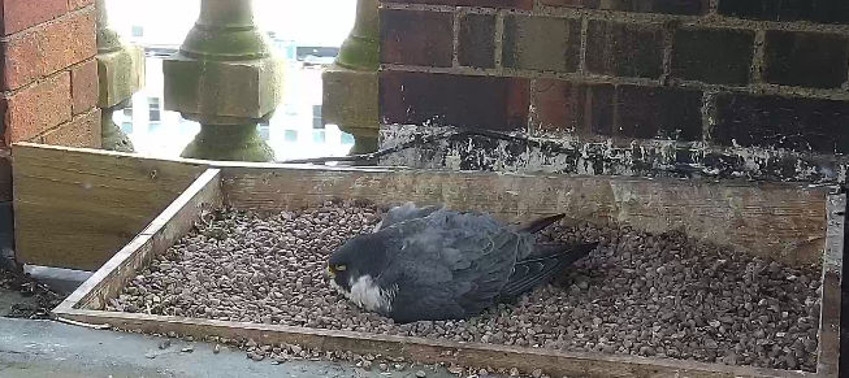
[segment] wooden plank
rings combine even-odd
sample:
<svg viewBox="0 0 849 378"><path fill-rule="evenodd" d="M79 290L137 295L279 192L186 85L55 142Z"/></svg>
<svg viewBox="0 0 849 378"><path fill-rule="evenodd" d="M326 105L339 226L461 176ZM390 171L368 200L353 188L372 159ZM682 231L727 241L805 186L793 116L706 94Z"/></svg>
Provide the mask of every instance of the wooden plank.
<svg viewBox="0 0 849 378"><path fill-rule="evenodd" d="M55 311L60 312L76 307L102 308L108 298L114 298L123 286L134 277L138 271L155 257L163 253L174 244L193 227L203 211L215 209L223 204L220 183L220 169L210 169L205 172L184 192L158 216L135 238L116 254L73 293L60 304Z"/></svg>
<svg viewBox="0 0 849 378"><path fill-rule="evenodd" d="M847 207L847 201L846 194L828 196L828 229L826 241L826 247L823 257L821 307L819 329L818 372L820 376L837 378L839 374L840 340L840 325L842 296L841 289L844 246L845 214Z"/></svg>
<svg viewBox="0 0 849 378"><path fill-rule="evenodd" d="M533 348L471 343L460 343L402 336L380 335L346 331L335 331L286 326L128 313L119 313L79 309L70 309L62 312L62 316L68 319L89 324L104 325L117 329L161 334L171 332L200 339L211 336L233 339L252 339L259 343L274 344L288 343L328 351L355 351L360 354L378 354L389 357L400 357L427 364L443 363L474 367L490 367L496 369L509 369L515 367L525 372L540 368L548 375L604 378L671 377L707 378L728 377L776 377L787 378L816 377L813 373L711 364L689 361L628 356L613 356L595 353L582 353L562 352Z"/></svg>
<svg viewBox="0 0 849 378"><path fill-rule="evenodd" d="M420 203L444 203L453 208L487 211L506 221L521 221L538 215L565 212L573 218L627 224L647 232L662 232L672 229L681 229L695 238L726 245L766 257L771 257L792 264L818 264L825 241L826 229L825 199L829 189L793 184L766 184L660 179L656 180L594 176L588 177L425 171L366 170L350 169L325 170L290 168L267 169L230 167L223 169L223 185L226 202L234 207L261 210L291 209L335 198L361 198L384 204L410 200Z"/></svg>
<svg viewBox="0 0 849 378"><path fill-rule="evenodd" d="M207 168L201 164L140 157L136 155L103 151L23 144L15 144L12 151L13 159L16 253L19 261L28 264L87 270L95 270L108 260L190 185Z"/></svg>

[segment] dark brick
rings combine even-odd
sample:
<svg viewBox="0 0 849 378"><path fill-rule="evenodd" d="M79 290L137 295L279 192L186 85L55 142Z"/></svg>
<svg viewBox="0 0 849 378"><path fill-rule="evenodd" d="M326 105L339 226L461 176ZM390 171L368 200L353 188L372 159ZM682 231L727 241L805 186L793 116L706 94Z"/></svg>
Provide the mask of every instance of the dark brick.
<svg viewBox="0 0 849 378"><path fill-rule="evenodd" d="M626 23L622 23L594 20L589 22L587 42L586 61L587 69L593 73L619 76L657 78L662 74L663 54L663 29L658 25L650 25Z"/></svg>
<svg viewBox="0 0 849 378"><path fill-rule="evenodd" d="M383 3L410 4L444 5L455 6L471 6L478 7L501 8L506 8L528 10L533 9L533 0L382 0Z"/></svg>
<svg viewBox="0 0 849 378"><path fill-rule="evenodd" d="M596 0L541 0L543 4L551 6L558 6L582 8L614 10L644 13L654 13L684 15L700 15L706 13L709 8L709 0L610 0L606 1Z"/></svg>
<svg viewBox="0 0 849 378"><path fill-rule="evenodd" d="M729 84L746 85L750 79L750 71L752 62L754 41L754 32L746 30L718 29L683 29L676 32L674 40L672 63L672 76L688 80L696 80L714 84Z"/></svg>
<svg viewBox="0 0 849 378"><path fill-rule="evenodd" d="M68 4L67 0L0 0L0 31L4 35L9 35L68 13Z"/></svg>
<svg viewBox="0 0 849 378"><path fill-rule="evenodd" d="M561 72L573 72L577 70L579 61L581 38L581 20L574 19L516 15L508 15L505 20L503 55L503 66L510 68Z"/></svg>
<svg viewBox="0 0 849 378"><path fill-rule="evenodd" d="M453 58L453 17L452 13L402 10L384 9L380 11L381 38L381 59L383 63L446 67L451 67Z"/></svg>
<svg viewBox="0 0 849 378"><path fill-rule="evenodd" d="M617 88L618 122L619 134L623 136L643 139L664 138L688 141L697 141L702 139L702 118L701 114L702 100L702 91L663 87L649 87L625 85Z"/></svg>
<svg viewBox="0 0 849 378"><path fill-rule="evenodd" d="M94 57L96 53L95 18L94 7L83 11L69 14L60 18L55 22L27 30L12 36L0 43L0 56L3 60L3 82L0 89L6 90L19 88L70 66Z"/></svg>
<svg viewBox="0 0 849 378"><path fill-rule="evenodd" d="M717 106L718 118L713 134L715 141L728 145L755 146L785 148L800 151L812 151L824 153L849 153L849 102L799 98L789 98L774 96L757 96L742 94L724 94L717 97Z"/></svg>
<svg viewBox="0 0 849 378"><path fill-rule="evenodd" d="M460 25L458 47L458 60L460 65L484 68L494 68L495 65L494 58L495 15L465 14L460 21Z"/></svg>
<svg viewBox="0 0 849 378"><path fill-rule="evenodd" d="M612 131L614 103L614 87L608 84L592 85L581 84L551 79L539 79L535 82L532 94L532 101L536 114L534 125L535 129L541 131L575 131L581 134L612 135Z"/></svg>
<svg viewBox="0 0 849 378"><path fill-rule="evenodd" d="M796 21L805 20L823 23L849 23L849 2L841 0L721 0L718 9L719 13L723 15L756 20L783 21Z"/></svg>
<svg viewBox="0 0 849 378"><path fill-rule="evenodd" d="M820 88L833 88L840 87L846 80L849 67L849 40L844 36L820 33L776 31L767 31L766 38L764 79L770 83Z"/></svg>
<svg viewBox="0 0 849 378"><path fill-rule="evenodd" d="M526 128L529 108L529 81L523 78L491 77L388 71L382 71L380 75L380 107L381 119L388 124L441 125L501 131L521 129Z"/></svg>

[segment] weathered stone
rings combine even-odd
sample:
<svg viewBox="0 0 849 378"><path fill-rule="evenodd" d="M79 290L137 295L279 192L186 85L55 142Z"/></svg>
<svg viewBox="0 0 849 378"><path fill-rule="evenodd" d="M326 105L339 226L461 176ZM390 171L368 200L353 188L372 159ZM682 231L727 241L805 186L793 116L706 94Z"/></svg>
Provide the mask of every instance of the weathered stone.
<svg viewBox="0 0 849 378"><path fill-rule="evenodd" d="M163 62L163 70L166 78L164 86L164 105L167 110L179 111L186 117L202 123L211 123L222 124L232 122L224 120L228 118L261 120L274 111L281 99L282 77L282 67L279 60L269 59L238 61L219 61L197 60L178 53Z"/></svg>
<svg viewBox="0 0 849 378"><path fill-rule="evenodd" d="M181 155L183 157L210 160L241 161L269 161L274 159L274 154L270 147L262 140L256 130L256 124L251 123L244 125L217 125L205 124L195 138L185 149Z"/></svg>
<svg viewBox="0 0 849 378"><path fill-rule="evenodd" d="M342 131L352 134L355 139L354 153L372 152L376 150L379 127L378 93L379 81L377 71L357 71L333 65L323 73L323 101L322 112L323 122L338 125Z"/></svg>
<svg viewBox="0 0 849 378"><path fill-rule="evenodd" d="M342 46L334 64L323 73L323 99L322 112L323 122L338 125L342 131L352 134L356 143L350 153L355 154L374 152L377 148L379 124L378 104L379 33L378 4L377 0L359 0L355 25Z"/></svg>
<svg viewBox="0 0 849 378"><path fill-rule="evenodd" d="M123 152L134 152L134 146L129 138L115 123L113 119L113 114L116 109L126 107L123 103L111 108L103 108L101 114L101 147L108 150Z"/></svg>
<svg viewBox="0 0 849 378"><path fill-rule="evenodd" d="M165 77L164 96L165 109L180 112L184 117L201 123L202 130L181 156L214 160L235 160L266 161L273 160L273 153L257 133L256 124L270 117L280 102L282 95L282 61L270 55L270 48L264 36L257 28L253 20L252 1L232 0L202 0L199 18L181 46L180 52L172 56L162 64Z"/></svg>
<svg viewBox="0 0 849 378"><path fill-rule="evenodd" d="M96 4L97 12L96 24L97 28L97 67L99 82L99 91L98 106L102 108L100 129L102 134L100 144L105 149L124 152L133 152L134 148L130 140L115 124L112 118L113 112L126 106L133 94L141 88L144 82L145 72L144 52L141 47L123 44L118 34L110 28L104 0L97 0Z"/></svg>
<svg viewBox="0 0 849 378"><path fill-rule="evenodd" d="M144 80L144 52L139 46L125 46L114 52L99 54L97 56L100 93L98 106L102 108L111 108L131 97L141 86Z"/></svg>

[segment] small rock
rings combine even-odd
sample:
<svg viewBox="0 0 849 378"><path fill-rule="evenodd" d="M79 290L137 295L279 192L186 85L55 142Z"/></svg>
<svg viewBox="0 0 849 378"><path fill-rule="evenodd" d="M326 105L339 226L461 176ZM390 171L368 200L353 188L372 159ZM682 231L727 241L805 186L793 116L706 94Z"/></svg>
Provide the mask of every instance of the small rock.
<svg viewBox="0 0 849 378"><path fill-rule="evenodd" d="M213 348L213 353L216 354L220 353L221 349L221 348L219 344L215 344Z"/></svg>
<svg viewBox="0 0 849 378"><path fill-rule="evenodd" d="M159 349L166 349L170 347L171 345L171 341L170 339L166 339L159 343Z"/></svg>
<svg viewBox="0 0 849 378"><path fill-rule="evenodd" d="M541 369L536 369L532 371L531 376L534 378L541 378L543 373Z"/></svg>
<svg viewBox="0 0 849 378"><path fill-rule="evenodd" d="M418 370L415 372L415 376L418 378L425 378L427 375L425 371L421 370Z"/></svg>

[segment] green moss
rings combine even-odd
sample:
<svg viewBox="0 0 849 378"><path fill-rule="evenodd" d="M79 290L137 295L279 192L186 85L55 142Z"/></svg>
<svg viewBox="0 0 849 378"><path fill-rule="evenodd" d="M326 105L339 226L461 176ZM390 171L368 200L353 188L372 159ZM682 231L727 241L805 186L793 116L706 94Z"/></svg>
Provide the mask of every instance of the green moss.
<svg viewBox="0 0 849 378"><path fill-rule="evenodd" d="M258 134L255 123L245 125L202 125L201 130L190 144L184 150L181 156L185 158L191 158L207 160L265 162L274 161L274 152L261 138Z"/></svg>

